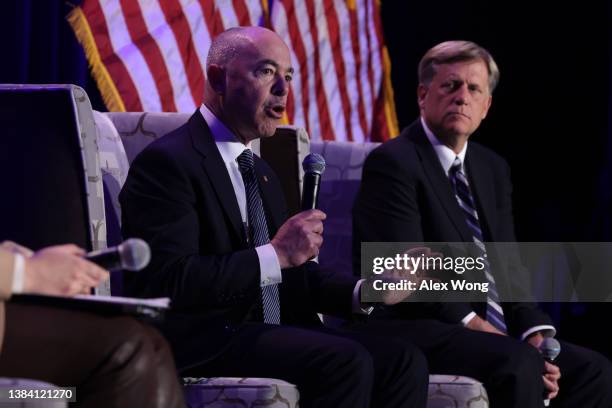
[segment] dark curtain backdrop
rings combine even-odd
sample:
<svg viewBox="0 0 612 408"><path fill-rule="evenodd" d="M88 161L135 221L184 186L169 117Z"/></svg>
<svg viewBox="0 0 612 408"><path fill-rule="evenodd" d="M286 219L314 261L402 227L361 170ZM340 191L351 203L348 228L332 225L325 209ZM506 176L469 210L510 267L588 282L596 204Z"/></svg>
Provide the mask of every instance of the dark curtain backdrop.
<svg viewBox="0 0 612 408"><path fill-rule="evenodd" d="M473 139L495 149L510 162L513 170L516 222L519 239L523 241L612 241L612 120L610 72L612 27L609 2L572 3L531 1L493 2L482 0L410 1L382 0L383 24L392 62L392 75L400 127L408 125L417 117L416 92L416 66L423 53L436 43L450 39L467 39L476 41L490 50L500 66L501 79L489 116ZM65 19L71 7L62 0L10 0L4 2L0 19L3 57L0 66L0 83L74 83L86 88L95 110L106 110L88 70L84 55ZM611 310L607 304L544 305L554 317L564 337L611 353L612 336L598 329L608 321Z"/></svg>
<svg viewBox="0 0 612 408"><path fill-rule="evenodd" d="M70 4L80 4L79 0L69 2L62 0L10 0L2 2L2 13L0 13L0 30L2 45L2 63L0 63L0 83L70 83L82 86L87 92L95 110L107 111L95 83L90 75L84 53L65 18L72 8Z"/></svg>

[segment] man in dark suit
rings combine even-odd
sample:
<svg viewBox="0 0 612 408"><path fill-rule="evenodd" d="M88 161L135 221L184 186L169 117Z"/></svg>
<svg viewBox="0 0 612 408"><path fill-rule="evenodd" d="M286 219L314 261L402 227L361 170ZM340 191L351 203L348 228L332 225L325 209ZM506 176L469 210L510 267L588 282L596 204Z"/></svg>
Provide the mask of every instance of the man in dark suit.
<svg viewBox="0 0 612 408"><path fill-rule="evenodd" d="M472 242L478 245L487 241L515 242L512 210L510 171L508 165L500 156L468 139L486 117L499 76L497 65L486 50L471 42L450 41L439 44L428 51L419 64L418 102L422 116L394 139L374 150L365 161L361 188L353 209L355 263L359 272L360 242ZM433 372L466 375L482 380L489 393L493 407L542 407L542 396L553 398L553 404L570 407L608 407L612 405L612 374L609 361L595 352L563 342L562 351L554 364L543 361L537 350L545 336L554 336L555 330L548 316L531 303L502 303L495 292L490 291L485 302L473 304L458 302L398 305L390 308L378 308L369 318L379 320L380 328L398 336L400 329L405 336L423 349ZM393 329L386 329L388 319L410 319L412 323L399 325ZM488 282L494 289L505 283L499 275L497 283L493 267Z"/></svg>
<svg viewBox="0 0 612 408"><path fill-rule="evenodd" d="M126 282L129 293L142 296L170 296L175 312L163 329L173 346L179 368L185 375L274 377L296 383L301 395L301 407L411 407L424 406L427 392L427 369L423 355L407 341L324 329L315 312L319 312L349 317L353 312L364 313L358 300L360 285L357 279L323 273L310 259L317 255L322 241L324 213L317 210L302 212L288 219L279 182L271 169L249 150L253 139L272 136L283 115L292 72L289 50L276 34L264 27L232 28L213 40L207 61L207 80L204 103L185 125L148 146L134 161L121 195L124 237L137 236L148 241L152 249L152 260L149 267Z"/></svg>

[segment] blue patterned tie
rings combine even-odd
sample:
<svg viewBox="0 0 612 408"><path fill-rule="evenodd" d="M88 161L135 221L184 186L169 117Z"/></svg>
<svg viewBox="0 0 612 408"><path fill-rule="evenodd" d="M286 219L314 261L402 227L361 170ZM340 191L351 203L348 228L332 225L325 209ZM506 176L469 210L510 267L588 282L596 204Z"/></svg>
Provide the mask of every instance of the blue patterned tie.
<svg viewBox="0 0 612 408"><path fill-rule="evenodd" d="M449 172L449 176L457 201L465 216L467 224L472 232L474 242L480 252L479 256L483 257L485 266L484 270L489 286L487 299L486 320L503 333L507 332L503 311L500 305L499 295L496 288L495 280L490 271L490 266L486 257L486 249L483 243L483 237L476 208L474 199L470 189L468 181L462 169L461 160L456 156Z"/></svg>
<svg viewBox="0 0 612 408"><path fill-rule="evenodd" d="M247 206L250 240L254 247L265 245L270 242L268 229L258 183L254 167L254 160L252 151L249 149L245 149L236 160L237 160L245 187ZM261 289L264 323L275 324L280 324L280 308L278 284L264 285Z"/></svg>

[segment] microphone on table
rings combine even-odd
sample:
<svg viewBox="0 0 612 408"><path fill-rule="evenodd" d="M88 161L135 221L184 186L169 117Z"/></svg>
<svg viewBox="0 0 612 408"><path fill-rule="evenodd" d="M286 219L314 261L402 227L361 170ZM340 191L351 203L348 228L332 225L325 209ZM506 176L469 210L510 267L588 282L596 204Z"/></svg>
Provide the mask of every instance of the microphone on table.
<svg viewBox="0 0 612 408"><path fill-rule="evenodd" d="M543 356L545 360L551 363L557 358L561 350L561 347L559 341L551 337L546 337L540 345L539 350ZM550 399L545 399L543 404L547 407L550 403Z"/></svg>
<svg viewBox="0 0 612 408"><path fill-rule="evenodd" d="M320 154L312 153L305 157L302 164L304 172L304 177L302 193L302 211L317 208L318 206L318 198L321 179L321 176L325 169L325 160Z"/></svg>
<svg viewBox="0 0 612 408"><path fill-rule="evenodd" d="M150 261L151 255L150 247L144 240L136 238L132 238L125 241L118 246L96 251L90 252L85 255L86 259L110 271L114 271L122 269L132 271L138 271L146 267Z"/></svg>

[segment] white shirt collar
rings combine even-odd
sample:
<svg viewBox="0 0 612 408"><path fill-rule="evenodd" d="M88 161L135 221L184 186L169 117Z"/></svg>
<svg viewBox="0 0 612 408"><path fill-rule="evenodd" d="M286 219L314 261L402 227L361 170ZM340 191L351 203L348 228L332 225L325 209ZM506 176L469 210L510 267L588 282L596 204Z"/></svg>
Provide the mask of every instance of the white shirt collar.
<svg viewBox="0 0 612 408"><path fill-rule="evenodd" d="M205 104L201 104L200 111L209 127L218 149L225 163L235 163L239 155L246 149L251 149L251 141L246 145L239 141L232 131L227 128L225 124L212 113Z"/></svg>
<svg viewBox="0 0 612 408"><path fill-rule="evenodd" d="M462 150L457 154L451 149L440 141L428 127L423 117L421 117L420 120L426 135L433 147L437 155L444 170L447 175L457 155L461 161L462 170L465 171L464 165L465 157L468 145L467 141Z"/></svg>

